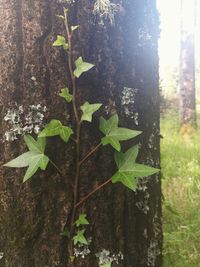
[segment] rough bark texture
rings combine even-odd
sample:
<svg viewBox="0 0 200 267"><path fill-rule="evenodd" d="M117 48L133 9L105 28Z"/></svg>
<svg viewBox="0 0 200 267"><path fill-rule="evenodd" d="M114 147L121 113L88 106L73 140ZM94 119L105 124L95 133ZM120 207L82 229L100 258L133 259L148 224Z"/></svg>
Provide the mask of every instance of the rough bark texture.
<svg viewBox="0 0 200 267"><path fill-rule="evenodd" d="M193 13L191 16L191 20L193 20L193 29L187 29L188 25L188 21L183 15L181 25L181 37L180 60L180 110L179 114L180 120L180 128L184 129L184 128L188 126L196 129L197 124L196 119L196 104L195 100L196 96L195 83L195 40L194 36L195 24L195 7L194 2L190 4L194 7ZM187 2L182 1L182 8L183 14L186 14ZM186 21L184 23L184 17Z"/></svg>
<svg viewBox="0 0 200 267"><path fill-rule="evenodd" d="M51 166L47 172L39 172L28 182L22 185L23 170L2 168L4 163L26 150L22 138L12 142L4 142L4 134L9 126L3 119L8 109L22 104L27 111L31 105L40 103L47 106L46 119L55 118L61 119L64 123L73 125L73 117L69 117L71 111L57 95L60 89L66 85L68 78L66 71L66 58L62 50L53 48L52 43L57 34L63 34L63 25L54 15L62 13L62 4L55 0L0 0L1 57L0 66L0 82L1 86L0 97L1 122L0 131L1 136L0 202L0 251L4 252L4 256L0 263L2 267L66 267L66 239L60 235L66 222L70 206L70 192L69 182L74 173L74 145L70 142L67 147L59 139L53 138L49 141L49 155L60 167L66 176L66 180L61 179ZM91 102L102 102L105 108L98 115L109 116L117 111L120 116L121 126L142 130L143 134L137 141L141 143L139 161L157 167L159 166L159 109L157 44L158 32L158 18L154 0L116 0L117 8L114 26L104 19L104 24L100 23L100 18L92 14L94 0L80 0L70 7L72 25L80 24L80 28L75 38L74 57L82 55L85 60L95 64L95 69L84 75L79 81L79 94L78 101L82 104L85 98ZM81 207L81 211L87 213L90 224L86 235L92 237L91 254L84 259L77 260L76 266L88 267L99 266L95 254L105 249L116 254L121 251L125 256L118 266L131 267L160 267L162 238L161 225L161 192L159 174L140 181L139 189L135 193L118 184L108 186L97 193ZM86 162L81 172L80 191L80 198L112 175L115 169L112 150L107 146L101 148L99 153ZM93 124L85 123L82 132L83 143L81 149L82 156L99 142L98 119L96 115ZM127 149L133 142L127 142L123 149Z"/></svg>

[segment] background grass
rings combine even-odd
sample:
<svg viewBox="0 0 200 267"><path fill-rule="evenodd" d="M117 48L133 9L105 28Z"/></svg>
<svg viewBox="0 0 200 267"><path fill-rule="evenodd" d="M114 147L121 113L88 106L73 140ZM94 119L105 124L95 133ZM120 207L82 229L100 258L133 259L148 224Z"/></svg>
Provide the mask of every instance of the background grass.
<svg viewBox="0 0 200 267"><path fill-rule="evenodd" d="M162 183L164 200L163 201L163 216L164 238L164 249L163 253L164 257L164 262L163 267L200 267L200 132L198 131L191 137L189 136L181 137L178 131L178 116L177 112L172 110L166 112L161 119L161 133L163 137L161 141L161 156L162 174L163 178Z"/></svg>

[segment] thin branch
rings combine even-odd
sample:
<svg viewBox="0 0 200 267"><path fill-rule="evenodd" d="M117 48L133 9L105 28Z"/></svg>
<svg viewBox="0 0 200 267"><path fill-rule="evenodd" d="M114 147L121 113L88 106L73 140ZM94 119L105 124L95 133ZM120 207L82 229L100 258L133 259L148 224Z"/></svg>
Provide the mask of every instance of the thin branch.
<svg viewBox="0 0 200 267"><path fill-rule="evenodd" d="M94 153L96 152L101 145L101 143L100 143L90 151L79 163L81 165Z"/></svg>
<svg viewBox="0 0 200 267"><path fill-rule="evenodd" d="M109 179L105 182L98 186L92 191L87 195L86 196L81 199L83 200L81 200L74 206L77 208L82 204L90 197L96 192L106 185L112 181L112 178Z"/></svg>
<svg viewBox="0 0 200 267"><path fill-rule="evenodd" d="M80 172L80 163L79 165L80 159L80 140L81 124L78 113L78 110L76 102L76 95L77 91L76 82L76 78L73 73L72 49L72 42L71 44L72 38L72 34L69 28L67 11L64 11L65 21L65 26L67 35L68 45L68 65L70 73L70 76L72 84L72 91L73 99L72 104L76 122L76 137L75 141L76 145L76 164L75 162L76 171L73 188L73 202L70 221L70 236L73 236L74 228L73 222L74 222L76 214L76 207L75 205L78 199L79 188ZM68 256L72 256L73 254L73 244L71 239L68 245ZM70 262L68 266L74 266L74 262Z"/></svg>
<svg viewBox="0 0 200 267"><path fill-rule="evenodd" d="M50 159L49 160L49 161L54 167L57 171L61 178L64 178L64 176L62 172L56 164Z"/></svg>
<svg viewBox="0 0 200 267"><path fill-rule="evenodd" d="M64 181L66 178L63 174L59 167L50 159L49 160L49 161L56 170L57 172ZM69 183L73 191L74 187L73 184L70 182Z"/></svg>
<svg viewBox="0 0 200 267"><path fill-rule="evenodd" d="M69 28L68 20L67 11L64 12L65 20L65 26L67 35L68 47L69 50L68 55L68 65L70 73L71 80L72 82L73 91L72 93L73 97L72 106L73 104L73 109L77 123L79 121L78 110L77 112L76 103L76 81L75 77L73 73L72 53L72 42L71 44L72 35Z"/></svg>
<svg viewBox="0 0 200 267"><path fill-rule="evenodd" d="M76 143L77 142L75 138L71 137L70 138L71 140Z"/></svg>

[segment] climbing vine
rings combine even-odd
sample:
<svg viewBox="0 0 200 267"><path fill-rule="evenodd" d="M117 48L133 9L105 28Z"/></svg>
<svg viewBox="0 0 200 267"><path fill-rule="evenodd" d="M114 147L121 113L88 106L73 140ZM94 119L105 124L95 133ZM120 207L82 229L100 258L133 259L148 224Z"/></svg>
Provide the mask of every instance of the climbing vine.
<svg viewBox="0 0 200 267"><path fill-rule="evenodd" d="M79 256L84 257L91 253L88 247L92 241L85 234L86 228L89 223L86 213L79 213L79 208L94 194L102 188L111 183L121 183L134 192L137 188L137 177L146 177L160 171L152 167L136 163L136 159L138 154L138 145L135 145L123 153L121 150L121 142L134 138L142 133L140 131L119 127L119 118L116 113L107 119L103 117L99 117L99 127L102 137L98 144L90 151L85 156L81 157L80 150L82 145L81 130L82 126L86 121L92 123L93 114L100 109L104 108L102 103L90 103L86 101L80 105L77 104L77 95L78 91L77 84L77 79L92 69L94 65L86 61L80 56L74 60L72 51L73 49L73 39L71 39L80 25L70 25L68 19L68 9L64 8L64 14L57 16L63 21L65 28L65 35L58 35L56 39L53 43L53 47L60 47L66 52L68 59L68 67L70 79L69 83L65 88L61 88L59 95L67 104L72 106L73 114L75 121L74 129L64 124L58 119L53 119L40 130L39 126L35 131L36 138L25 132L24 138L28 151L5 164L3 166L16 168L27 167L23 180L24 183L31 178L39 169L46 170L49 164L52 164L60 176L64 179L64 175L61 170L49 157L45 152L46 146L46 138L54 136L59 136L66 145L71 139L75 146L75 156L74 160L75 166L75 176L71 177L73 194L70 214L62 235L66 236L68 240L67 251L68 259L67 266L73 267ZM81 168L84 168L84 163L97 152L101 146L110 145L114 151L114 157L116 165L116 171L112 176L107 178L103 183L99 185L79 200L80 190L79 184ZM124 257L120 254L112 256L106 251L102 251L102 253L96 254L99 259L99 266L104 267L110 267L113 261L118 261ZM85 247L80 255L78 248Z"/></svg>

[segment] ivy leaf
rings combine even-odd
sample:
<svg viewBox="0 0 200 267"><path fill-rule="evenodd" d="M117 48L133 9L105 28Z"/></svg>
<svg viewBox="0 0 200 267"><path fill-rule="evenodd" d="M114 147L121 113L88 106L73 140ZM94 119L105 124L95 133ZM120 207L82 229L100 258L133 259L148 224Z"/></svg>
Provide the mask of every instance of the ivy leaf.
<svg viewBox="0 0 200 267"><path fill-rule="evenodd" d="M61 122L58 120L53 119L53 120L49 121L51 122L45 126L45 127L39 135L39 137L44 137L55 136L59 135L61 139L65 142L67 142L68 141L70 137L73 132L71 128L66 126L63 126Z"/></svg>
<svg viewBox="0 0 200 267"><path fill-rule="evenodd" d="M109 134L111 130L116 129L118 127L119 119L117 114L116 114L111 117L109 118L111 119L106 120L102 117L100 117L100 125L99 127L101 132L105 134L105 135Z"/></svg>
<svg viewBox="0 0 200 267"><path fill-rule="evenodd" d="M37 142L31 135L25 135L24 138L24 140L26 144L30 151L41 152L39 153L44 153L45 148L46 144L46 138L38 138Z"/></svg>
<svg viewBox="0 0 200 267"><path fill-rule="evenodd" d="M80 214L78 220L77 219L75 223L78 228L80 225L88 225L89 223L89 222L86 218L86 214Z"/></svg>
<svg viewBox="0 0 200 267"><path fill-rule="evenodd" d="M57 38L54 42L52 46L62 46L64 50L67 50L68 48L69 47L67 42L66 41L65 37L61 35L57 35Z"/></svg>
<svg viewBox="0 0 200 267"><path fill-rule="evenodd" d="M126 168L126 165L130 163L135 162L138 154L138 145L136 145L134 146L129 149L124 153L119 152L115 152L114 158L118 168L119 170L122 166L124 169L124 165Z"/></svg>
<svg viewBox="0 0 200 267"><path fill-rule="evenodd" d="M131 172L123 171L125 172L123 172L119 170L119 171L112 176L112 183L115 183L120 182L125 186L134 191L136 191L137 186L137 182L136 182L134 174Z"/></svg>
<svg viewBox="0 0 200 267"><path fill-rule="evenodd" d="M65 88L62 88L60 94L59 92L59 96L61 96L63 98L69 103L72 101L73 97L69 92L69 90L66 86Z"/></svg>
<svg viewBox="0 0 200 267"><path fill-rule="evenodd" d="M70 256L70 261L73 262L74 262L75 258L74 254L73 256Z"/></svg>
<svg viewBox="0 0 200 267"><path fill-rule="evenodd" d="M40 138L38 137L37 141L30 135L25 135L24 139L29 151L24 153L21 155L5 164L4 165L4 166L9 167L19 168L24 167L28 167L28 168L23 179L23 183L29 179L35 174L39 167L41 170L45 170L48 164L49 160L49 158L44 154L46 143L46 142L45 138Z"/></svg>
<svg viewBox="0 0 200 267"><path fill-rule="evenodd" d="M34 151L33 153L32 151L33 155L30 157L30 161L29 166L27 170L23 179L23 182L27 181L30 178L35 174L38 169L39 168L43 170L45 170L48 164L49 160L49 159L46 155L42 154L37 154L36 152L34 156Z"/></svg>
<svg viewBox="0 0 200 267"><path fill-rule="evenodd" d="M92 121L92 117L93 113L97 111L102 105L103 104L98 103L92 104L88 104L90 103L86 102L80 107L83 113L82 118L81 116L81 121L86 121L90 122Z"/></svg>
<svg viewBox="0 0 200 267"><path fill-rule="evenodd" d="M135 137L142 133L140 132L142 131L137 131L126 128L124 128L118 127L118 123L119 119L117 114L115 115L113 115L110 119L106 120L102 117L100 119L100 124L99 128L102 133L106 135L101 140L101 142L104 146L105 145L109 144L118 151L122 150L121 149L121 146L119 141L122 141L130 139Z"/></svg>
<svg viewBox="0 0 200 267"><path fill-rule="evenodd" d="M140 177L144 177L149 176L158 172L160 170L155 168L141 164L135 163L136 158L138 154L138 146L134 146L124 153L120 152L116 152L115 155L115 160L118 167L118 171L113 175L112 180L113 183L120 182L126 186L127 187L134 191L136 191L137 186L137 182L135 178Z"/></svg>
<svg viewBox="0 0 200 267"><path fill-rule="evenodd" d="M75 62L76 69L75 69L73 73L74 73L74 75L78 78L80 77L82 73L89 71L93 66L94 68L94 65L90 63L86 62L83 61L82 57L79 57Z"/></svg>
<svg viewBox="0 0 200 267"><path fill-rule="evenodd" d="M78 244L78 243L87 245L88 243L88 242L84 235L85 230L78 230L76 235L73 237L74 245Z"/></svg>
<svg viewBox="0 0 200 267"><path fill-rule="evenodd" d="M112 261L108 262L99 266L100 267L111 267Z"/></svg>
<svg viewBox="0 0 200 267"><path fill-rule="evenodd" d="M79 25L72 25L71 27L71 31L74 31L79 28Z"/></svg>
<svg viewBox="0 0 200 267"><path fill-rule="evenodd" d="M111 136L105 136L107 137L103 137L101 140L101 144L104 145L110 144L115 150L119 151L121 150L121 146L119 140L118 140L115 138Z"/></svg>
<svg viewBox="0 0 200 267"><path fill-rule="evenodd" d="M35 154L34 152L30 151L28 152L26 152L14 159L3 165L6 167L19 168L24 167L28 167L32 158Z"/></svg>

